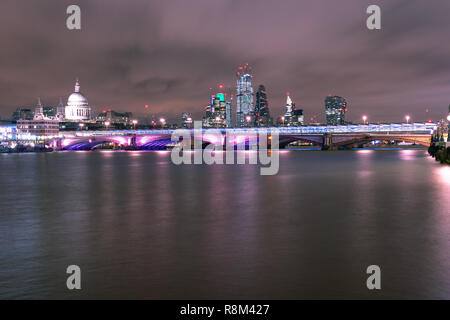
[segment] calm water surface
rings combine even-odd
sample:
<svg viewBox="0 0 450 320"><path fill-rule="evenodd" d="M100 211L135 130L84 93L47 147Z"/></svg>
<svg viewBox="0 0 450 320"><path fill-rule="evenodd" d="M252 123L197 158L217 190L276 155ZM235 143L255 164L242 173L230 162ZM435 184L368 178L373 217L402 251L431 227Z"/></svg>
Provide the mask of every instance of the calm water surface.
<svg viewBox="0 0 450 320"><path fill-rule="evenodd" d="M421 150L385 151L364 151L337 152L283 151L280 156L280 173L275 176L260 176L257 166L173 166L168 152L93 152L38 154L0 154L0 298L89 298L205 299L400 298L450 298L450 167L438 164ZM365 288L366 268L373 263L382 267L382 291L370 292ZM66 267L74 263L82 268L82 291L72 293L66 289Z"/></svg>

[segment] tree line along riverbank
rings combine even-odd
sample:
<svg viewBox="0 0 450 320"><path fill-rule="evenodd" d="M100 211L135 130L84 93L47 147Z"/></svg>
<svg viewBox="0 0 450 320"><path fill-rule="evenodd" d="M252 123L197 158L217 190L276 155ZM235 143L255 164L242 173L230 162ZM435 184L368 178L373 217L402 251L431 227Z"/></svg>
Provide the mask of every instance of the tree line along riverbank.
<svg viewBox="0 0 450 320"><path fill-rule="evenodd" d="M443 135L439 138L433 136L432 139L430 147L428 149L429 154L441 163L450 164L450 141L446 142L445 141Z"/></svg>

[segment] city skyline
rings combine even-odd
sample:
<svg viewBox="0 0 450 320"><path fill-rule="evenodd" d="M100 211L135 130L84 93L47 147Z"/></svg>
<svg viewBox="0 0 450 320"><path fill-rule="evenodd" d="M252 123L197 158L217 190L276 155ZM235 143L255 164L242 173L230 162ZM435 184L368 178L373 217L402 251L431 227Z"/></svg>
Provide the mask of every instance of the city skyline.
<svg viewBox="0 0 450 320"><path fill-rule="evenodd" d="M254 1L241 2L225 1L194 1L188 5L177 1L168 3L133 1L127 6L117 1L89 3L80 1L83 22L81 31L70 31L65 28L65 9L69 2L54 3L47 0L27 13L28 2L5 1L0 24L4 41L1 63L4 71L0 77L1 91L0 116L7 119L17 107L34 107L37 97L41 98L44 105L57 102L61 96L66 97L76 77L80 78L94 110L109 109L132 112L138 116L146 112L144 105L150 105L147 112L167 115L171 121L178 120L183 112L191 112L194 118L200 119L211 92L210 88L221 83L235 91L234 69L246 62L253 66L255 90L261 83L266 87L272 115L276 117L284 113L285 91L291 92L300 108L305 109L305 122L316 114L320 123L325 121L323 99L329 94L345 97L349 104L348 121L360 121L362 115L367 113L372 121L403 121L405 114L411 114L411 121L438 120L446 110L450 100L448 89L450 70L445 53L450 51L445 32L449 23L442 7L438 10L415 1L399 2L394 5L380 1L383 22L381 31L369 31L365 26L367 2L343 1L338 8L321 3L285 1L281 7L274 0L257 7ZM242 11L262 18L259 23L243 18ZM202 14L222 23L198 22ZM242 35L235 37L235 27L242 27ZM13 21L8 16L24 16L21 21ZM184 10L171 10L173 5ZM206 31L200 23L209 25Z"/></svg>
<svg viewBox="0 0 450 320"><path fill-rule="evenodd" d="M450 63L447 58L450 51L450 1L434 0L83 0L1 0L0 5L0 201L2 210L0 228L0 300L146 300L151 304L149 313L157 318L240 318L287 319L300 312L303 301L386 300L450 300Z"/></svg>

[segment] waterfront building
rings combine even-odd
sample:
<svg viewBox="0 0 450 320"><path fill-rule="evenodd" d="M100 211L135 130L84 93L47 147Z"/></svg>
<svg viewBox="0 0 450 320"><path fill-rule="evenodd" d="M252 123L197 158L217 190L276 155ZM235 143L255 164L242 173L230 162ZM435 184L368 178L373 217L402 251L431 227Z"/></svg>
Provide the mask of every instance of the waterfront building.
<svg viewBox="0 0 450 320"><path fill-rule="evenodd" d="M327 124L330 125L346 125L345 118L345 114L347 111L347 103L345 99L339 96L334 96L328 95L325 100L325 108Z"/></svg>
<svg viewBox="0 0 450 320"><path fill-rule="evenodd" d="M273 125L273 121L270 116L268 99L267 98L266 90L264 85L260 85L255 95L255 99L256 101L254 110L255 120L254 126L259 127L268 127Z"/></svg>
<svg viewBox="0 0 450 320"><path fill-rule="evenodd" d="M182 114L182 128L191 129L193 126L193 121L192 114L190 113L186 113L186 112Z"/></svg>
<svg viewBox="0 0 450 320"><path fill-rule="evenodd" d="M65 119L68 121L89 121L91 118L91 109L88 103L87 99L80 91L80 84L77 78L74 92L69 96L65 110Z"/></svg>
<svg viewBox="0 0 450 320"><path fill-rule="evenodd" d="M247 119L250 117L254 120L254 93L252 85L252 79L251 70L248 64L244 66L239 67L237 74L236 72L237 77L236 100L236 127L247 127L249 124Z"/></svg>
<svg viewBox="0 0 450 320"><path fill-rule="evenodd" d="M17 136L17 126L14 124L0 124L0 141L4 142L7 141L15 140Z"/></svg>
<svg viewBox="0 0 450 320"><path fill-rule="evenodd" d="M37 136L41 137L50 136L57 136L59 133L59 120L56 119L56 117L47 117L44 112L44 108L42 104L39 98L35 110L33 120L23 120L21 119L17 120L17 132L21 134L25 134Z"/></svg>
<svg viewBox="0 0 450 320"><path fill-rule="evenodd" d="M53 137L58 136L59 132L59 121L55 120L41 119L34 120L17 120L17 132L20 134L25 134L40 137Z"/></svg>
<svg viewBox="0 0 450 320"><path fill-rule="evenodd" d="M59 132L59 121L55 120L19 120L17 123L17 132L23 134L27 134L39 137L54 137L58 136Z"/></svg>

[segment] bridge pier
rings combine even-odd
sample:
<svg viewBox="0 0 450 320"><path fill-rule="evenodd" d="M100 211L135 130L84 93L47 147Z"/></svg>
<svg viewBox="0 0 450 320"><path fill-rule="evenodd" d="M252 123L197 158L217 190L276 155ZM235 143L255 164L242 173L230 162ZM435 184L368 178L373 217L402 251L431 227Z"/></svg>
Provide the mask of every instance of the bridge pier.
<svg viewBox="0 0 450 320"><path fill-rule="evenodd" d="M53 147L58 150L61 150L62 148L62 139L58 139L54 141L54 145Z"/></svg>
<svg viewBox="0 0 450 320"><path fill-rule="evenodd" d="M335 150L335 146L334 146L332 134L326 133L323 136L322 151L330 151Z"/></svg>

